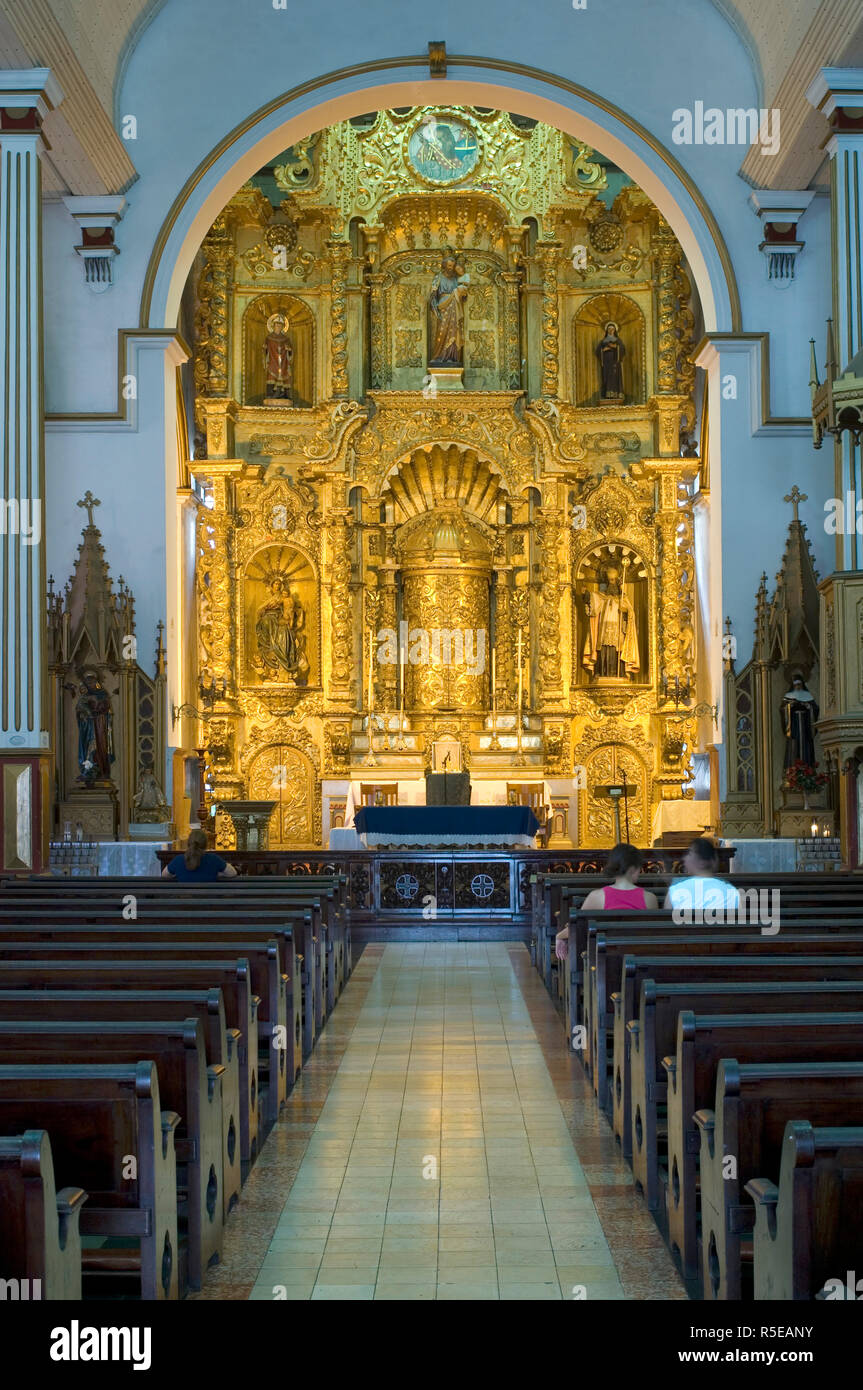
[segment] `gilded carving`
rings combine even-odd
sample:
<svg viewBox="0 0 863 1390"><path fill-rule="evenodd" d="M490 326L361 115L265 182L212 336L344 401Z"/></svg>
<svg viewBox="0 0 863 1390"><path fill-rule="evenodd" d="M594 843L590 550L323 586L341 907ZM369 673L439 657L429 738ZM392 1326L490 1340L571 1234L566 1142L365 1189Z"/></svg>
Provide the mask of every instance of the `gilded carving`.
<svg viewBox="0 0 863 1390"><path fill-rule="evenodd" d="M395 329L395 356L397 365L407 367L422 367L424 359L422 344L422 331L418 329L400 329Z"/></svg>
<svg viewBox="0 0 863 1390"><path fill-rule="evenodd" d="M198 672L210 713L202 727L214 800L258 795L278 802L270 844L312 845L321 842L321 779L365 777L369 631L441 633L440 651L416 638L415 659L376 662L371 673L374 710L390 722L376 754L394 760L385 776L411 779L437 736L458 738L466 766L480 758L485 776L511 776L519 635L524 659L520 775L567 777L574 763L588 765L593 782L625 773L638 792L629 802L631 839L650 836L652 806L685 784L697 725L669 702L663 680L694 691L695 586L691 505L679 486L693 475L679 455L680 421L695 431L693 338L698 309L679 245L647 196L630 183L606 202L604 165L560 132L500 112L444 107L391 111L341 124L293 147L275 174L290 195L275 212L265 194L273 180L249 180L207 235L196 267L195 348L196 423L210 456L194 470L206 493L197 518ZM450 245L466 285L463 378L449 390L427 380L429 286ZM584 586L617 564L633 620L626 676L597 676L585 664ZM595 344L607 321L619 322L633 384L623 404L588 403L577 390L583 356L597 391ZM293 399L264 406L265 382L256 377L268 317L283 313L293 346ZM613 829L611 803L593 795L582 805L578 833L585 843L608 843ZM445 133L465 131L466 145L450 156ZM217 843L232 843L230 820L215 819ZM499 715L490 748L492 694ZM564 797L558 834L566 839Z"/></svg>

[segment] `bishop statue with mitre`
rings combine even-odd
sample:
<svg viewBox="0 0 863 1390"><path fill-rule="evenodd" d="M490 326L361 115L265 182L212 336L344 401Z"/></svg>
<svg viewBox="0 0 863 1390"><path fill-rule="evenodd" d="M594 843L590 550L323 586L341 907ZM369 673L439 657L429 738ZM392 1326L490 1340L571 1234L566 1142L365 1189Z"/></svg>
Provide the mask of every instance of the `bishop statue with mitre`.
<svg viewBox="0 0 863 1390"><path fill-rule="evenodd" d="M582 659L583 666L597 678L630 678L640 670L640 658L635 613L632 603L623 591L620 570L615 566L608 566L604 571L605 591L594 594L587 592L583 595L588 622Z"/></svg>

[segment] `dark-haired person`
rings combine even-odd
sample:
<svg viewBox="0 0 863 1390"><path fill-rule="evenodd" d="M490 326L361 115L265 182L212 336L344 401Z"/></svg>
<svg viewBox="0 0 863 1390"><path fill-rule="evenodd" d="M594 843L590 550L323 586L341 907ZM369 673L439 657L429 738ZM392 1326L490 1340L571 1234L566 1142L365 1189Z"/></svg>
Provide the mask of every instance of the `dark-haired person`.
<svg viewBox="0 0 863 1390"><path fill-rule="evenodd" d="M716 847L711 840L701 837L692 841L683 859L683 866L687 877L672 882L666 895L665 906L671 909L675 922L704 921L705 910L709 915L705 920L716 923L723 923L728 912L730 921L736 921L736 910L740 902L737 888L726 880L716 877L719 860Z"/></svg>
<svg viewBox="0 0 863 1390"><path fill-rule="evenodd" d="M202 829L192 829L189 835L185 852L174 857L162 871L162 877L186 883L212 882L218 879L227 879L237 876L237 870L217 854L207 850L207 836Z"/></svg>
<svg viewBox="0 0 863 1390"><path fill-rule="evenodd" d="M654 894L637 886L637 882L642 866L642 857L638 849L626 842L615 846L610 853L606 865L606 872L613 881L610 886L590 890L579 910L656 910L659 905ZM565 959L568 951L569 926L558 933L555 940L555 954L560 959Z"/></svg>

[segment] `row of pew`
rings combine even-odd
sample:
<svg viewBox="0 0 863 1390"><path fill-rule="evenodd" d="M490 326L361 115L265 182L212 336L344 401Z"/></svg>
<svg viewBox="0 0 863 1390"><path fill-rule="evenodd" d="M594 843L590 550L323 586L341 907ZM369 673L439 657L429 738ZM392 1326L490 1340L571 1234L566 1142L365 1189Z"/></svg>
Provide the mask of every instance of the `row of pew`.
<svg viewBox="0 0 863 1390"><path fill-rule="evenodd" d="M0 882L0 1284L4 1297L176 1299L202 1287L208 1269L220 1260L227 1221L269 1134L352 970L352 949L345 879L338 875L226 880L212 885L181 885L158 879L6 879Z"/></svg>
<svg viewBox="0 0 863 1390"><path fill-rule="evenodd" d="M833 1298L856 1265L863 1238L863 881L849 876L730 876L739 887L780 888L779 930L766 935L757 922L723 925L674 924L668 911L579 911L585 894L602 881L580 875L550 875L534 884L533 959L563 1017L566 1029L632 1174L693 1296L708 1300ZM566 961L555 959L554 935L568 922L570 935ZM666 883L641 879L662 901Z"/></svg>

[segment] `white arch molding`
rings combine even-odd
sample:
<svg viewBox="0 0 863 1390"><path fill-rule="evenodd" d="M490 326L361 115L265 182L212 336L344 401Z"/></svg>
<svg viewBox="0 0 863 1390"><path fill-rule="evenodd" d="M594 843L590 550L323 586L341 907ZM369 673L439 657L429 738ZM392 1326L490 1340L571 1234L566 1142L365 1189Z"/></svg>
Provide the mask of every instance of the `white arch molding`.
<svg viewBox="0 0 863 1390"><path fill-rule="evenodd" d="M305 85L259 111L234 130L203 160L177 197L157 237L143 286L139 324L143 330L177 326L181 296L197 250L218 215L238 189L275 155L307 135L370 110L421 104L477 105L517 111L559 129L607 155L642 188L666 218L686 254L700 296L706 333L740 331L740 309L732 263L711 210L679 162L643 127L596 94L553 74L476 58L449 58L448 63L466 67L465 75L440 79L420 78L404 66L400 75L392 61L349 75L336 73Z"/></svg>

